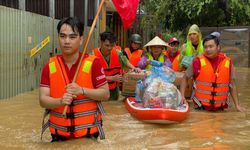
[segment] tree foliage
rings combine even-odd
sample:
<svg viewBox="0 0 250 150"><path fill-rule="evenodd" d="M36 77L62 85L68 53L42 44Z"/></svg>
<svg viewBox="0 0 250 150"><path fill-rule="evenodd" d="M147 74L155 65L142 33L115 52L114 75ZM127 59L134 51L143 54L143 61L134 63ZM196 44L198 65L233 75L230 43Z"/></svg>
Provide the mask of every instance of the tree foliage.
<svg viewBox="0 0 250 150"><path fill-rule="evenodd" d="M192 24L196 23L200 26L246 26L250 25L250 0L199 0L201 1L193 0L143 0L141 4L141 8L148 14L142 17L142 25L144 28L149 27L153 30L158 31L156 30L161 30L165 31L165 30L174 32L180 30L178 31L186 30L186 28Z"/></svg>

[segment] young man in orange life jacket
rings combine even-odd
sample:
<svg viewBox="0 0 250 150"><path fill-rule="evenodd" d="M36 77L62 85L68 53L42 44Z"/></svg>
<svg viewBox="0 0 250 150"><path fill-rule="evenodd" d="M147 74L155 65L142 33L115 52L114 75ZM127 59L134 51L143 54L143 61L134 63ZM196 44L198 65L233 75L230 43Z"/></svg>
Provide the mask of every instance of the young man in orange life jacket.
<svg viewBox="0 0 250 150"><path fill-rule="evenodd" d="M80 60L82 53L79 52L79 48L83 41L83 35L84 25L76 18L63 18L59 23L57 27L59 44L61 49L62 54L50 58L48 64L46 64L42 72L40 87L40 93L39 98L41 106L49 110L49 119L47 123L43 125L43 131L49 126L52 138L52 142L68 140L68 139L85 137L92 138L97 138L99 135L102 140L104 137L104 133L102 127L102 120L103 108L100 101L108 100L109 94L108 86L100 60L95 56L85 54L78 72L77 75L76 74L77 67L80 62ZM68 105L67 113L65 119L62 115L65 105ZM76 79L74 83L72 81L75 75Z"/></svg>
<svg viewBox="0 0 250 150"><path fill-rule="evenodd" d="M182 95L184 95L185 89L187 83L187 79L193 77L194 81L194 88L192 98L195 108L208 110L210 111L223 110L228 107L228 103L229 94L231 94L235 107L236 111L243 111L239 104L235 81L235 75L233 66L231 60L224 54L220 52L219 38L213 35L209 35L203 39L203 43L204 49L204 53L198 56L193 60L192 64L186 71L182 81L180 90Z"/></svg>
<svg viewBox="0 0 250 150"><path fill-rule="evenodd" d="M142 39L140 35L138 34L132 34L130 40L130 46L125 48L124 51L127 56L128 59L130 63L136 67L138 67L138 62L139 62L141 57L143 53L143 50L141 49L142 43Z"/></svg>
<svg viewBox="0 0 250 150"><path fill-rule="evenodd" d="M122 69L125 67L131 69L136 72L140 72L140 69L135 67L130 63L125 55L124 56L122 51L120 47L116 46L116 43L117 39L114 33L110 32L104 32L100 34L100 47L92 50L94 55L100 58L102 66L104 69L105 74L108 82L110 92L110 96L109 100L117 100L119 97L119 82L122 82Z"/></svg>
<svg viewBox="0 0 250 150"><path fill-rule="evenodd" d="M172 69L175 71L180 71L179 68L179 59L180 55L179 46L179 42L177 38L173 37L171 37L170 39L169 37L168 44L167 42L168 46L167 49L166 54L170 60L172 64Z"/></svg>

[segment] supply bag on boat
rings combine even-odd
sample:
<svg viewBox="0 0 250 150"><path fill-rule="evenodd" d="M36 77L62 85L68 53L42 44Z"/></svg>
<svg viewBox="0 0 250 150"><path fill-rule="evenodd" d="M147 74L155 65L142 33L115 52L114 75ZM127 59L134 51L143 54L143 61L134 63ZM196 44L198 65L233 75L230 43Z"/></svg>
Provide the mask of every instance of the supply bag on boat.
<svg viewBox="0 0 250 150"><path fill-rule="evenodd" d="M181 101L181 95L180 93L173 83L175 80L176 76L174 72L171 68L165 66L161 66L157 67L158 66L153 66L151 72L144 82L144 92L142 100L144 107L153 108L176 108L180 105Z"/></svg>
<svg viewBox="0 0 250 150"><path fill-rule="evenodd" d="M173 83L175 80L176 76L173 70L170 68L166 66L162 66L156 67L158 66L153 66L151 70L150 70L146 79L145 78L145 82L146 86L153 81L154 78L159 78L166 82Z"/></svg>
<svg viewBox="0 0 250 150"><path fill-rule="evenodd" d="M144 107L149 108L170 108L175 109L181 104L182 100L181 94L175 86L174 84L166 82L159 77L157 77L153 79L151 83L146 87L143 98L143 103Z"/></svg>
<svg viewBox="0 0 250 150"><path fill-rule="evenodd" d="M135 93L135 97L137 102L142 102L143 97L145 90L145 89L155 78L159 78L165 82L168 82L173 83L175 80L176 76L174 72L171 68L165 66L164 67L162 63L158 61L153 60L150 62L152 66L152 69L146 72L146 79L143 81L137 81Z"/></svg>

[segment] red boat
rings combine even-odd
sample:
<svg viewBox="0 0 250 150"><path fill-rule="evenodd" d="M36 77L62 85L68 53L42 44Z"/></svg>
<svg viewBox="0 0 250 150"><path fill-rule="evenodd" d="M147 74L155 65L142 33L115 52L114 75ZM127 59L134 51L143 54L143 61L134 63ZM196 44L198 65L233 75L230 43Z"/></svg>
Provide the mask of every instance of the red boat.
<svg viewBox="0 0 250 150"><path fill-rule="evenodd" d="M142 103L138 102L135 101L135 98L131 97L128 97L125 102L125 105L130 114L136 118L141 121L153 123L159 123L166 124L173 123L177 123L181 122L186 119L189 113L189 105L185 100L184 104L183 104L176 109L157 108L147 108L143 107Z"/></svg>

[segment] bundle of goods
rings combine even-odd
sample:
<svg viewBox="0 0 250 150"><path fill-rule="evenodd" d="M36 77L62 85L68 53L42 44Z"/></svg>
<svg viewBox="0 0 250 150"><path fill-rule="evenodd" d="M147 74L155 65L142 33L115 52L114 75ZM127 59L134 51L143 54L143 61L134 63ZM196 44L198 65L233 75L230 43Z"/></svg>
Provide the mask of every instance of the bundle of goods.
<svg viewBox="0 0 250 150"><path fill-rule="evenodd" d="M144 107L151 108L169 108L176 109L181 103L181 95L177 88L171 83L165 82L160 78L154 78L153 80L148 86L145 90L143 98L143 101Z"/></svg>
<svg viewBox="0 0 250 150"><path fill-rule="evenodd" d="M162 66L157 63L157 66L154 66L149 74L143 83L141 80L137 81L136 92L136 101L141 102L142 102L144 107L151 108L177 108L181 103L181 95L180 93L173 83L175 80L175 74L173 70L165 66Z"/></svg>

